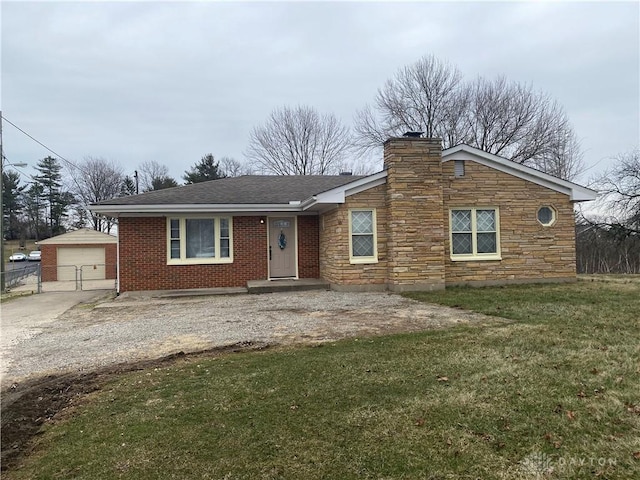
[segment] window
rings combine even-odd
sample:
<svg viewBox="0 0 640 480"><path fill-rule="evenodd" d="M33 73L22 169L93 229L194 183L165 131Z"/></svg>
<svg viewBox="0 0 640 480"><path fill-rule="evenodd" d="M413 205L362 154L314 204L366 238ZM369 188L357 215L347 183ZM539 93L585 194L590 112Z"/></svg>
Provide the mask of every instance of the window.
<svg viewBox="0 0 640 480"><path fill-rule="evenodd" d="M556 219L556 215L555 210L551 207L547 206L539 207L537 214L537 218L538 222L544 226L550 226L554 224Z"/></svg>
<svg viewBox="0 0 640 480"><path fill-rule="evenodd" d="M215 217L211 218L168 218L168 264L230 263L233 261L232 256L232 246L231 219L223 217Z"/></svg>
<svg viewBox="0 0 640 480"><path fill-rule="evenodd" d="M451 260L500 260L499 235L499 221L498 208L462 208L450 210L450 230Z"/></svg>
<svg viewBox="0 0 640 480"><path fill-rule="evenodd" d="M377 263L376 213L374 209L354 209L349 211L350 254L350 263Z"/></svg>

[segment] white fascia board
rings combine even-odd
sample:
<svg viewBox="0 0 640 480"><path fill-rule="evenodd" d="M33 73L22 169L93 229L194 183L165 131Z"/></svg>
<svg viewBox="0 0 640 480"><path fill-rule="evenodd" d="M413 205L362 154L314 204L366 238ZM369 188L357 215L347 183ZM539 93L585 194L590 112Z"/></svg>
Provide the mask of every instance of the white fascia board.
<svg viewBox="0 0 640 480"><path fill-rule="evenodd" d="M317 204L343 204L346 197L369 189L382 184L386 183L387 171L382 171L375 174L362 178L311 197L302 202L303 209L306 210Z"/></svg>
<svg viewBox="0 0 640 480"><path fill-rule="evenodd" d="M582 186L521 164L511 161L503 157L498 156L464 144L442 151L442 163L454 160L464 160L473 161L489 167L545 187L569 196L571 201L577 202L595 200L598 192Z"/></svg>
<svg viewBox="0 0 640 480"><path fill-rule="evenodd" d="M275 212L300 212L302 209L300 204L190 204L160 204L156 205L93 205L88 208L93 212L115 217L133 214L147 214L154 216L169 214L212 213L252 213Z"/></svg>

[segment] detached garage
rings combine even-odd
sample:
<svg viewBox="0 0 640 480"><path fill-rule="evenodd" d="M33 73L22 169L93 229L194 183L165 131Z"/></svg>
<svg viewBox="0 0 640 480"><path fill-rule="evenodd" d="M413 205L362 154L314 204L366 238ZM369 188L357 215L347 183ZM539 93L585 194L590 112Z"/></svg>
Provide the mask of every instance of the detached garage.
<svg viewBox="0 0 640 480"><path fill-rule="evenodd" d="M44 240L39 242L41 253L41 271L42 281L75 281L82 274L82 280L100 280L116 278L117 248L117 237L90 229L81 229Z"/></svg>

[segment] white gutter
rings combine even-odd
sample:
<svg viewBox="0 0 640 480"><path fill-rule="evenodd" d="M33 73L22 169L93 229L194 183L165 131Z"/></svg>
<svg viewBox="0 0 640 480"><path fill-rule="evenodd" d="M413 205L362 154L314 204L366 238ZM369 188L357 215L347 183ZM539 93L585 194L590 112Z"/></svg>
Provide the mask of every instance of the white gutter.
<svg viewBox="0 0 640 480"><path fill-rule="evenodd" d="M261 212L296 212L301 211L300 205L278 204L154 204L152 205L92 205L88 207L92 212L110 216L117 217L123 214L137 214L141 213L154 214L168 214L207 212L217 212L221 213L238 212L254 213Z"/></svg>

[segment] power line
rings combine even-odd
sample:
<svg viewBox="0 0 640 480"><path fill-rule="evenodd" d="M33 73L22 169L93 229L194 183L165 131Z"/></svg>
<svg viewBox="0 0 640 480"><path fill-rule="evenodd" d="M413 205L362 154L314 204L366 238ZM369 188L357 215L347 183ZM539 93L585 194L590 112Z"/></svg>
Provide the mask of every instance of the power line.
<svg viewBox="0 0 640 480"><path fill-rule="evenodd" d="M69 165L81 171L84 170L74 163L70 161L44 144L6 118L3 114L2 119L11 125L19 131L40 145L60 159L65 162Z"/></svg>

